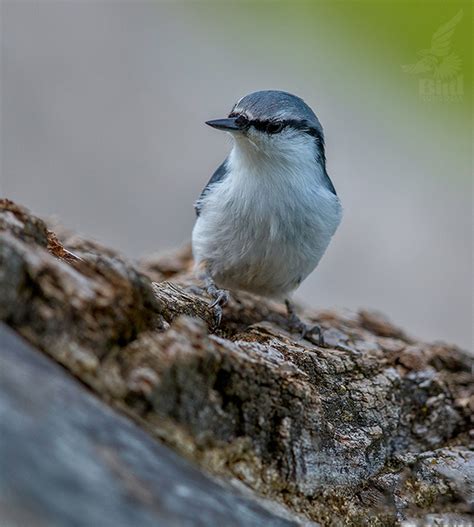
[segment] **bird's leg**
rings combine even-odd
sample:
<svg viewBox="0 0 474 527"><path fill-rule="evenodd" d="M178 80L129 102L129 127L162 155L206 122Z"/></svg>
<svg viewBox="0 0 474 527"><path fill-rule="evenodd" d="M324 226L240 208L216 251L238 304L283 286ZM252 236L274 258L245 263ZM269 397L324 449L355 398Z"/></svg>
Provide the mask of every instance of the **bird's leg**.
<svg viewBox="0 0 474 527"><path fill-rule="evenodd" d="M319 325L315 325L311 326L302 321L296 312L294 304L288 299L286 299L285 304L287 309L288 321L288 325L291 332L299 332L302 338L305 338L309 341L320 346L324 346L324 340L321 328Z"/></svg>
<svg viewBox="0 0 474 527"><path fill-rule="evenodd" d="M215 324L216 328L220 325L222 318L222 307L226 305L229 299L229 295L228 291L218 288L215 283L208 270L204 276L205 288L209 296L213 297L213 302L208 306L214 310Z"/></svg>

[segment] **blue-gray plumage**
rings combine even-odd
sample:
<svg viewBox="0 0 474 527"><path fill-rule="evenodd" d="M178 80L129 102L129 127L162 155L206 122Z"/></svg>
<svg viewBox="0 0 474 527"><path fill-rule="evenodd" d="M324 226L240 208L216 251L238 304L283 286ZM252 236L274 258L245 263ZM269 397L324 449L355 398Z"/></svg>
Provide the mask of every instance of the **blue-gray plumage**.
<svg viewBox="0 0 474 527"><path fill-rule="evenodd" d="M220 181L225 177L227 173L226 166L227 158L216 170L202 191L200 196L198 200L196 201L195 206L196 215L199 216L201 209L201 204L204 197L212 185Z"/></svg>
<svg viewBox="0 0 474 527"><path fill-rule="evenodd" d="M205 269L208 291L216 299L213 305L219 312L228 295L218 287L234 290L245 290L269 297L285 299L318 264L341 220L342 209L334 187L327 173L323 132L320 122L309 106L300 98L282 91L262 91L250 94L238 101L227 118L207 122L210 126L229 132L234 140L233 150L212 176L196 203L197 220L193 232L193 252L197 265ZM289 302L287 303L291 324L306 332L306 327L296 316Z"/></svg>

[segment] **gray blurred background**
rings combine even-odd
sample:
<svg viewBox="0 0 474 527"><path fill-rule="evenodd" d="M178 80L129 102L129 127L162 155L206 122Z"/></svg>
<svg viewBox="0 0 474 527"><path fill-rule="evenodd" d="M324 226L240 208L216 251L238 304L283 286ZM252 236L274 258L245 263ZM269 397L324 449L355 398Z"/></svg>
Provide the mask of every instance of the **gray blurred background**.
<svg viewBox="0 0 474 527"><path fill-rule="evenodd" d="M386 3L382 10L374 3L337 3L205 2L19 1L1 2L1 194L25 205L42 216L57 216L66 226L119 249L132 258L179 245L189 240L194 219L193 202L231 145L223 135L203 125L204 120L225 116L237 98L257 89L284 89L302 96L316 111L326 131L328 169L346 210L344 220L320 266L298 290L299 299L312 306L379 309L420 338L446 340L472 348L472 172L470 72L468 49L462 49L461 37L453 42L465 62L464 94L458 102L440 101L428 103L421 100L417 79L403 72L400 65L415 60L418 49L429 44L433 31L456 12L456 8L443 11L433 3ZM468 12L457 30L461 36L471 31Z"/></svg>

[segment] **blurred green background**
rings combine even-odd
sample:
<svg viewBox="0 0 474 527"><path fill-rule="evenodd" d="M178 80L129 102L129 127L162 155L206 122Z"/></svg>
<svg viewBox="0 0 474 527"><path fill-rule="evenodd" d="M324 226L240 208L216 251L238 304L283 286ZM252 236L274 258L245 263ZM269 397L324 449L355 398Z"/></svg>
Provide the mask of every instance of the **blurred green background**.
<svg viewBox="0 0 474 527"><path fill-rule="evenodd" d="M2 1L1 6L1 194L23 203L39 214L59 217L64 224L116 247L133 257L171 247L189 240L194 218L192 203L231 145L227 139L202 124L207 119L224 116L239 97L259 89L284 89L302 96L318 114L326 133L328 169L346 210L343 223L319 268L300 288L297 297L314 306L380 309L418 337L447 340L472 348L472 6L470 2L399 1L241 2L104 2L78 1ZM436 79L436 68L444 58L455 56L450 78ZM432 38L438 34L446 47L443 58L420 50L433 50ZM416 74L417 64L428 56L432 69ZM427 98L427 87L437 87L438 95Z"/></svg>

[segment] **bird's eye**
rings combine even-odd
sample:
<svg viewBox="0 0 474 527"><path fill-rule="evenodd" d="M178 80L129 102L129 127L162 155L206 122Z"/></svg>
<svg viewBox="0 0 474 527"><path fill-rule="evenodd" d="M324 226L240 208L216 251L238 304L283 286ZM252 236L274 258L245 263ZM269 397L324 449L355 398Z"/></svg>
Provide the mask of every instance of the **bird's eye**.
<svg viewBox="0 0 474 527"><path fill-rule="evenodd" d="M235 122L239 127L244 128L248 125L249 121L247 117L246 116L241 114L242 115L239 115L235 121Z"/></svg>
<svg viewBox="0 0 474 527"><path fill-rule="evenodd" d="M266 132L270 134L274 134L278 133L282 130L284 125L283 122L279 121L275 121L273 122L269 122L266 127Z"/></svg>

